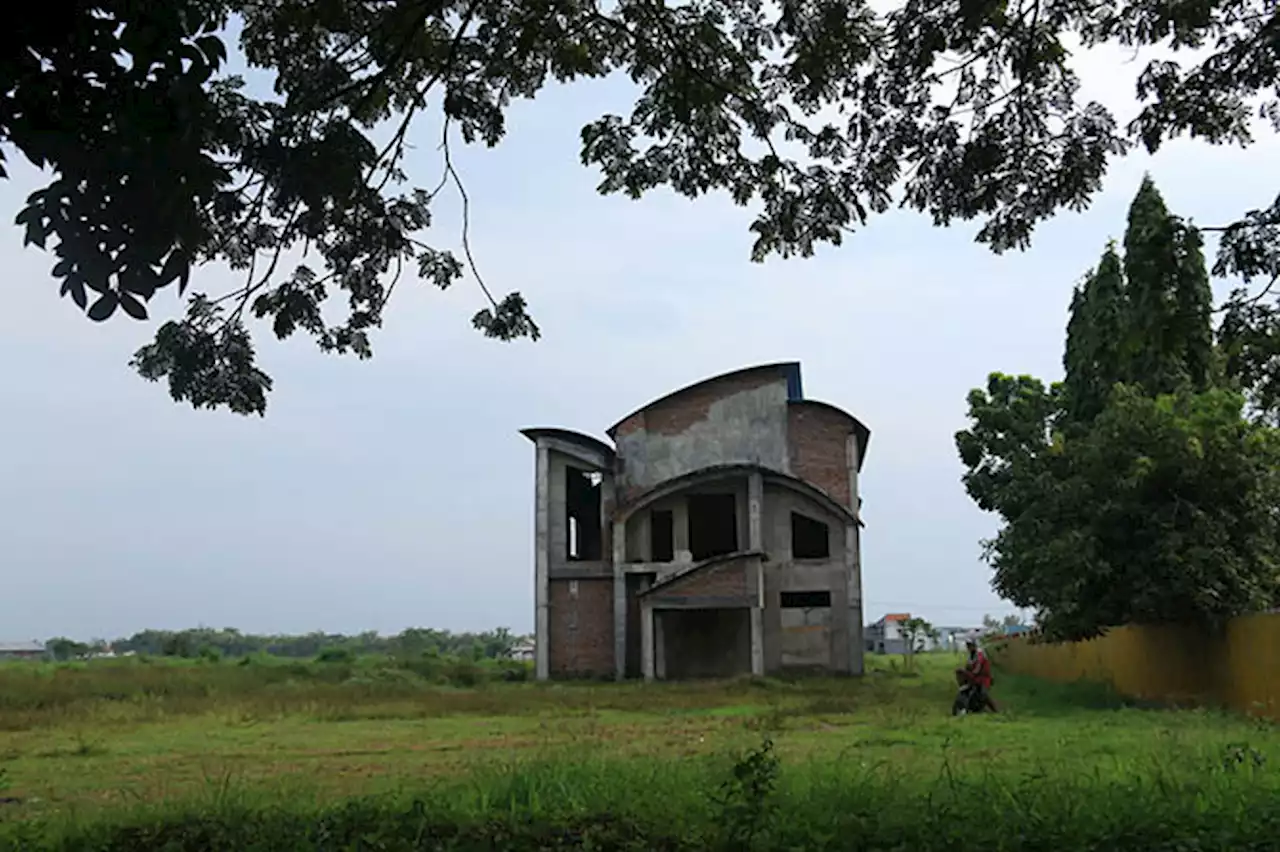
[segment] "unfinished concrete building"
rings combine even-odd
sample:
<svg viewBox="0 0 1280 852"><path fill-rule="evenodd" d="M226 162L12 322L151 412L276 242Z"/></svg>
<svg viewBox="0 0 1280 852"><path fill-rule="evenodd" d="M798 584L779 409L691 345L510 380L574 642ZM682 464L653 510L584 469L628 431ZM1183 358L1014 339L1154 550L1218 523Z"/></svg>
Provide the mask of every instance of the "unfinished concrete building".
<svg viewBox="0 0 1280 852"><path fill-rule="evenodd" d="M587 435L561 428L529 428L521 432L536 445L535 597L536 601L536 678L598 677L668 679L811 670L861 675L863 660L858 477L867 449L869 429L839 407L803 397L800 364L791 362L752 367L702 381L674 392L630 414L606 431L614 446Z"/></svg>

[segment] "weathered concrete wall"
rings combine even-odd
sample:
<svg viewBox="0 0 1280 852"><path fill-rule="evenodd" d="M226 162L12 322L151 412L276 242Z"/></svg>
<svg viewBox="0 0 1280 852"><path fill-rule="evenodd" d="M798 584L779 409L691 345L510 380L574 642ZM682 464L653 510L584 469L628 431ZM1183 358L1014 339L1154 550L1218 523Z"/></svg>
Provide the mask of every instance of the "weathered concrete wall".
<svg viewBox="0 0 1280 852"><path fill-rule="evenodd" d="M552 451L548 451L548 539L547 543L550 563L554 567L563 565L567 560L568 529L566 507L566 469L572 462L565 455Z"/></svg>
<svg viewBox="0 0 1280 852"><path fill-rule="evenodd" d="M852 423L847 415L825 405L798 401L788 405L788 438L789 472L821 489L842 505L854 508L851 491L848 450L848 439L852 429Z"/></svg>
<svg viewBox="0 0 1280 852"><path fill-rule="evenodd" d="M784 609L780 611L781 630L779 638L779 661L781 668L832 668L834 649L832 623L833 607L807 609Z"/></svg>
<svg viewBox="0 0 1280 852"><path fill-rule="evenodd" d="M732 676L750 672L750 621L748 608L710 610L663 610L655 613L655 618L660 620L665 652L665 676L671 679Z"/></svg>
<svg viewBox="0 0 1280 852"><path fill-rule="evenodd" d="M549 665L551 677L610 677L615 672L614 643L613 578L575 580L550 579L549 600Z"/></svg>
<svg viewBox="0 0 1280 852"><path fill-rule="evenodd" d="M766 483L764 489L763 526L764 548L772 560L783 562L792 562L791 513L796 512L827 524L828 529L830 556L829 562L843 561L845 550L845 519L830 512L820 504L784 487Z"/></svg>
<svg viewBox="0 0 1280 852"><path fill-rule="evenodd" d="M848 605L849 581L845 558L846 522L810 499L779 486L766 484L764 491L763 524L765 548L770 560L765 564L764 663L766 672L775 673L787 668L827 668L841 672L849 672L851 631L857 628ZM827 524L831 553L826 560L794 560L791 553L791 514L794 510ZM784 591L829 591L831 598L831 607L807 609L781 609L781 598Z"/></svg>
<svg viewBox="0 0 1280 852"><path fill-rule="evenodd" d="M676 394L621 422L614 436L621 464L620 497L624 501L662 482L714 464L753 463L781 471L788 471L787 419L787 381L782 370L749 373L698 386Z"/></svg>
<svg viewBox="0 0 1280 852"><path fill-rule="evenodd" d="M764 639L766 671L775 672L790 667L823 667L838 672L848 672L850 668L849 632L852 627L848 607L843 605L847 594L847 579L841 563L770 563L765 570L765 588ZM782 608L782 592L829 591L832 605L820 608Z"/></svg>

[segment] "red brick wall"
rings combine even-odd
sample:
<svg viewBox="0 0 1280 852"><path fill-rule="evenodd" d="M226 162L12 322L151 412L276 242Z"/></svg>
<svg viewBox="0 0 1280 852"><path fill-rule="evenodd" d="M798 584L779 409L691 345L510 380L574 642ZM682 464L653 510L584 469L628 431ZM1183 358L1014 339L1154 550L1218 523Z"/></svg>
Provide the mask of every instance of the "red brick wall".
<svg viewBox="0 0 1280 852"><path fill-rule="evenodd" d="M613 578L576 580L551 579L549 593L549 668L552 677L612 677L615 673L614 655ZM576 600L571 594L571 585L577 582Z"/></svg>
<svg viewBox="0 0 1280 852"><path fill-rule="evenodd" d="M617 425L614 430L615 437L621 437L632 433L644 427L644 412L642 411L631 415Z"/></svg>
<svg viewBox="0 0 1280 852"><path fill-rule="evenodd" d="M756 371L695 387L689 390L679 392L669 400L664 400L644 411L644 425L648 431L666 435L679 435L692 426L707 419L712 405L722 399L744 391L752 390L776 383L786 382L780 369Z"/></svg>
<svg viewBox="0 0 1280 852"><path fill-rule="evenodd" d="M744 562L739 559L699 571L692 576L673 583L665 589L653 593L657 595L667 594L685 596L739 596L749 594Z"/></svg>
<svg viewBox="0 0 1280 852"><path fill-rule="evenodd" d="M823 406L810 406L802 404L790 404L788 414L788 448L792 474L816 486L844 505L852 509L850 490L847 440L851 432L852 425L846 416Z"/></svg>

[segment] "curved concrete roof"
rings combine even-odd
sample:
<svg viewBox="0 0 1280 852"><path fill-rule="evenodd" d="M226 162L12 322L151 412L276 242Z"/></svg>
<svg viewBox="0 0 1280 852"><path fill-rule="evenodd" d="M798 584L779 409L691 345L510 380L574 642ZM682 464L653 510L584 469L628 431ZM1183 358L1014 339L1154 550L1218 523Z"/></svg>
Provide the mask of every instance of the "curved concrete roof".
<svg viewBox="0 0 1280 852"><path fill-rule="evenodd" d="M796 400L803 399L800 370L800 363L795 361L772 363L743 368L701 380L668 393L631 412L613 424L605 433L612 439L620 425L628 419L657 405L675 398L685 393L732 378L737 378L754 373L775 370L782 371L787 378L789 398Z"/></svg>
<svg viewBox="0 0 1280 852"><path fill-rule="evenodd" d="M597 438L577 431L556 427L531 427L520 430L520 433L530 440L536 443L539 437L555 438L573 444L601 453L608 459L613 459L615 452L614 448Z"/></svg>
<svg viewBox="0 0 1280 852"><path fill-rule="evenodd" d="M821 489L806 481L790 474L757 464L749 463L732 463L706 466L662 482L618 507L614 520L623 520L646 506L663 497L677 493L690 486L700 482L733 475L760 471L766 480L780 483L812 499L837 516L845 520L861 523L852 511Z"/></svg>
<svg viewBox="0 0 1280 852"><path fill-rule="evenodd" d="M861 472L867 452L870 436L870 429L854 416L843 409L830 403L812 399L789 400L788 405L799 406L807 406L824 409L839 415L849 421L852 431L856 434L859 448L859 461L858 468Z"/></svg>

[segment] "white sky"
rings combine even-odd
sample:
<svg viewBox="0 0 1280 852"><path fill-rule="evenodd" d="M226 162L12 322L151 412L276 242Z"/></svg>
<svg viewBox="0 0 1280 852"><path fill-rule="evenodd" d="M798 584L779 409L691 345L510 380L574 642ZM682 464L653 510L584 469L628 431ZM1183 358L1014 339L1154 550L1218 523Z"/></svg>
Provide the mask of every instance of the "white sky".
<svg viewBox="0 0 1280 852"><path fill-rule="evenodd" d="M278 383L265 420L191 410L135 376L126 362L154 329L121 316L101 326L89 323L48 277L53 257L23 246L17 227L0 229L6 301L0 316L0 374L8 415L0 429L0 639L120 636L148 627L231 626L254 632L397 630L410 626L531 631L533 449L516 431L529 425L559 425L600 435L619 415L678 386L737 367L776 360L802 360L806 394L854 411L874 432L863 476L866 620L906 610L941 624L966 625L1011 609L992 594L977 543L995 527L964 495L952 434L964 425L965 395L994 369L1057 378L1070 288L1122 230L1128 203L1148 169L1174 211L1213 224L1272 201L1280 176L1274 140L1246 151L1174 143L1153 160L1137 155L1114 165L1103 192L1085 214L1063 214L1038 232L1031 251L998 257L971 241L977 225L940 231L915 214L887 214L845 244L809 259L750 264L749 213L716 196L691 202L661 192L639 202L595 195L596 175L578 165L578 130L586 120L628 107L626 83L606 81L556 89L511 109L509 137L499 149L454 151L472 201L472 245L494 291L522 290L546 336L538 343L497 344L469 328L480 294L464 282L446 293L403 281L369 363L322 356L309 341L259 338L261 359ZM1085 58L1087 88L1129 116L1135 67L1113 52ZM421 126L407 168L416 183L430 187L437 180L436 126ZM37 177L18 168L0 189L0 209L11 221ZM448 201L436 213L439 243L457 246L457 204ZM219 293L230 282L221 270L198 272L194 288ZM160 321L181 311L175 295L151 305Z"/></svg>

